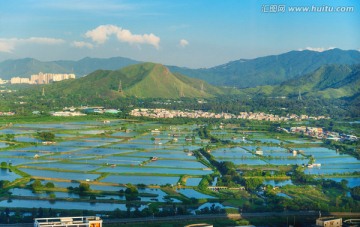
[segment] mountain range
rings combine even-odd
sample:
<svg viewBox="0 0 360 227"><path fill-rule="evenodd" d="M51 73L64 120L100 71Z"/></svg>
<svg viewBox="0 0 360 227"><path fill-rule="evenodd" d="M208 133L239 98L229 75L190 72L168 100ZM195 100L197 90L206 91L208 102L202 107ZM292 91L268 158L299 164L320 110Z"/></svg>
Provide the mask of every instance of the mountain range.
<svg viewBox="0 0 360 227"><path fill-rule="evenodd" d="M100 69L107 70L115 70L131 65L136 64L141 62L127 58L119 57L108 58L104 59L100 58L91 58L87 57L77 61L71 61L65 60L45 62L37 60L32 58L28 58L13 60L7 60L0 63L0 78L8 80L12 77L29 77L33 74L38 74L39 72L48 73L74 73L77 78L82 77L90 73Z"/></svg>
<svg viewBox="0 0 360 227"><path fill-rule="evenodd" d="M337 64L351 65L360 63L360 52L355 50L347 50L334 49L321 52L307 50L301 51L292 51L287 53L257 58L249 60L247 59L242 59L234 61L218 66L206 69L196 69L182 68L174 66L168 68L174 72L178 72L188 76L204 80L211 84L219 86L228 86L240 88L255 87L261 85L277 85L290 79L296 78L311 72L324 65Z"/></svg>
<svg viewBox="0 0 360 227"><path fill-rule="evenodd" d="M254 87L264 85L279 85L288 80L299 77L305 74L310 73L324 65L335 64L350 65L360 63L360 52L355 50L347 50L334 49L326 51L320 52L307 50L301 51L292 51L284 54L261 57L253 59L242 59L234 61L221 65L209 68L193 69L174 66L167 66L171 72L176 73L203 80L213 85L243 88ZM78 61L58 61L44 62L29 58L16 60L8 60L0 63L0 78L4 79L8 79L15 76L28 77L32 74L36 74L40 72L57 73L72 73L76 74L77 78L87 75L97 70L117 70L127 66L140 63L139 61L121 57L115 57L106 59L94 58L85 58Z"/></svg>
<svg viewBox="0 0 360 227"><path fill-rule="evenodd" d="M121 97L154 98L162 98L177 99L182 97L199 98L208 98L226 94L235 94L244 96L291 97L297 97L300 95L305 98L325 98L329 99L348 98L356 97L360 92L360 64L354 65L343 65L335 64L322 66L312 72L299 77L288 80L278 85L268 85L251 88L235 89L213 86L201 80L185 76L178 73L173 73L164 65L152 63L141 63L116 70L97 70L84 77L73 80L66 80L46 85L44 84L47 94L55 94L59 96L96 98L115 99ZM40 87L33 87L39 91Z"/></svg>

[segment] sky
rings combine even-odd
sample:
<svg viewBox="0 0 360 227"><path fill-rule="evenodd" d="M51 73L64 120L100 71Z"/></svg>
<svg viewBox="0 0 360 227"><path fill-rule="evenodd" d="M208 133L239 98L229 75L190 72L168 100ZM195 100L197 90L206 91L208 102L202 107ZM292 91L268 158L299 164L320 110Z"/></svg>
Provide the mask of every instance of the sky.
<svg viewBox="0 0 360 227"><path fill-rule="evenodd" d="M249 59L288 52L294 50L306 50L322 51L334 48L360 50L360 1L355 0L189 0L49 0L0 0L0 61L31 57L42 61L65 60L77 60L87 57L106 58L118 56L144 61L194 68L207 68L240 59Z"/></svg>

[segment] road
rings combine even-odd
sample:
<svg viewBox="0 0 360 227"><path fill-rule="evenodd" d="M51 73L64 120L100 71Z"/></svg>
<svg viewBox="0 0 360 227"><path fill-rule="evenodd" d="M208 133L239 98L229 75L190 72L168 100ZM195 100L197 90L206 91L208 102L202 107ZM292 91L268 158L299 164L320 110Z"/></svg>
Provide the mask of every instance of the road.
<svg viewBox="0 0 360 227"><path fill-rule="evenodd" d="M123 224L140 223L147 222L145 223L154 222L170 222L178 220L187 220L185 221L193 220L226 219L226 218L233 219L237 219L255 217L272 217L277 216L281 217L294 216L312 216L317 217L319 212L299 211L297 212L263 212L253 213L233 214L219 214L197 215L184 215L164 217L156 217L136 218L114 219L105 219L103 223L105 227L107 223L116 224ZM322 216L331 216L350 217L354 218L356 217L360 217L360 212L355 213L349 212L332 212L328 213L322 212ZM19 224L0 224L0 227L33 227L33 223L26 223L22 224L18 223Z"/></svg>

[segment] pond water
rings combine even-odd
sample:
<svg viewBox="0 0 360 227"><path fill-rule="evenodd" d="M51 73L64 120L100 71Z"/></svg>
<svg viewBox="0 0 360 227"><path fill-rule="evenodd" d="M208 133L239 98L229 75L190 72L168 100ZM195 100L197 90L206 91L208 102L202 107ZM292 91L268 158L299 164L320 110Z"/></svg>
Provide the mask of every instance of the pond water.
<svg viewBox="0 0 360 227"><path fill-rule="evenodd" d="M99 156L108 155L117 154L133 152L134 151L128 150L113 149L109 148L91 148L89 149L84 149L80 151L72 153L74 154L72 155L94 155Z"/></svg>
<svg viewBox="0 0 360 227"><path fill-rule="evenodd" d="M264 153L269 152L278 152L287 153L287 150L285 148L273 146L243 146L244 149L251 151L255 151L257 147L261 148L261 149Z"/></svg>
<svg viewBox="0 0 360 227"><path fill-rule="evenodd" d="M266 165L267 163L262 160L258 159L245 159L247 158L241 159L227 159L219 158L216 160L221 161L230 161L234 163L236 165Z"/></svg>
<svg viewBox="0 0 360 227"><path fill-rule="evenodd" d="M152 145L148 144L131 144L125 143L127 144L113 144L110 146L114 148L131 149L153 149L161 147L161 145L157 145L153 144Z"/></svg>
<svg viewBox="0 0 360 227"><path fill-rule="evenodd" d="M56 198L79 198L81 197L77 194L70 193L64 192L50 192L40 191L34 192L30 190L21 188L14 188L9 191L13 194L11 195L20 196L28 196L42 198L49 198L50 194L52 194L52 193L56 195ZM83 198L87 198L87 195L86 197Z"/></svg>
<svg viewBox="0 0 360 227"><path fill-rule="evenodd" d="M52 182L55 186L57 188L61 188L74 187L78 187L79 185L79 183L73 182L67 182L51 181L43 180L41 181L42 185L44 185L49 182ZM33 183L33 181L31 181L26 185L29 185Z"/></svg>
<svg viewBox="0 0 360 227"><path fill-rule="evenodd" d="M280 144L281 142L285 143L284 142L277 139L255 139L258 140L263 143L271 143Z"/></svg>
<svg viewBox="0 0 360 227"><path fill-rule="evenodd" d="M207 168L206 166L199 162L195 161L188 161L170 160L156 160L158 161L154 161L147 164L146 166L157 167L162 167L181 168L196 168L198 169Z"/></svg>
<svg viewBox="0 0 360 227"><path fill-rule="evenodd" d="M30 163L34 163L49 162L55 162L51 160L38 160L33 158L33 156L32 156L29 158L18 156L14 157L8 157L6 158L0 157L0 162L6 161L4 162L10 163L14 166ZM0 152L0 156L2 156L1 154Z"/></svg>
<svg viewBox="0 0 360 227"><path fill-rule="evenodd" d="M15 139L16 141L21 142L27 142L40 143L43 141L41 140L33 137L21 136L16 136Z"/></svg>
<svg viewBox="0 0 360 227"><path fill-rule="evenodd" d="M188 169L177 169L148 167L134 166L117 166L115 167L106 167L97 171L97 172L118 173L147 173L152 174L156 173L165 174L174 174L181 175L185 174L190 175L205 175L213 173L213 171L212 170Z"/></svg>
<svg viewBox="0 0 360 227"><path fill-rule="evenodd" d="M137 135L138 135L138 133L133 131L131 132L117 132L112 134L111 136L124 137L133 137Z"/></svg>
<svg viewBox="0 0 360 227"><path fill-rule="evenodd" d="M79 131L77 132L81 134L92 135L96 135L105 133L105 130L88 130L84 131Z"/></svg>
<svg viewBox="0 0 360 227"><path fill-rule="evenodd" d="M0 168L0 180L6 180L11 182L12 181L13 181L18 178L20 178L22 177L13 172L11 172L7 169L4 169Z"/></svg>
<svg viewBox="0 0 360 227"><path fill-rule="evenodd" d="M36 208L42 207L40 208L65 209L85 210L102 211L112 211L116 209L125 210L127 209L126 204L104 203L74 202L60 201L50 202L52 201L34 200L29 200L13 199L11 202L4 200L0 202L0 207L6 207L13 208L18 207L31 208L35 207ZM147 207L146 205L141 205L138 210L141 210ZM130 209L134 210L135 208Z"/></svg>
<svg viewBox="0 0 360 227"><path fill-rule="evenodd" d="M41 170L26 168L19 168L20 170L29 174L32 176L42 177L47 178L54 178L72 180L85 180L87 179L94 180L100 176L99 174L88 174L72 172L64 172L45 170Z"/></svg>
<svg viewBox="0 0 360 227"><path fill-rule="evenodd" d="M191 197L198 199L202 199L215 198L215 197L201 193L193 189L178 189L177 192L180 193L189 198L193 198Z"/></svg>
<svg viewBox="0 0 360 227"><path fill-rule="evenodd" d="M3 142L2 142L0 142L0 148L5 148L9 146L5 143Z"/></svg>
<svg viewBox="0 0 360 227"><path fill-rule="evenodd" d="M345 178L339 177L335 177L331 178L331 177L325 179L335 180L333 181L340 182L344 179L344 180L348 181L348 182L347 186L351 188L358 186L360 186L360 176L358 177L343 177Z"/></svg>
<svg viewBox="0 0 360 227"><path fill-rule="evenodd" d="M4 157L8 157L8 159L11 157L16 158L21 157L25 157L32 158L37 154L39 154L35 152L21 151L0 151L0 156Z"/></svg>
<svg viewBox="0 0 360 227"><path fill-rule="evenodd" d="M293 184L291 180L291 179L287 180L265 180L263 184L268 185L272 185L274 187L281 187L287 185L291 185Z"/></svg>
<svg viewBox="0 0 360 227"><path fill-rule="evenodd" d="M296 150L302 150L307 155L312 155L316 158L322 157L326 157L341 156L341 154L336 152L335 150L330 149L322 147L312 147L310 148L299 148Z"/></svg>
<svg viewBox="0 0 360 227"><path fill-rule="evenodd" d="M155 150L157 151L145 152L140 152L132 153L131 156L135 156L148 158L153 157L155 156L159 158L170 159L181 159L192 160L196 160L196 157L194 156L190 156L188 155L184 152L183 151L179 152L168 153L162 152L159 150Z"/></svg>
<svg viewBox="0 0 360 227"><path fill-rule="evenodd" d="M1 131L0 129L0 134L31 134L36 132L33 130L27 130L23 129L25 130L17 129L2 129Z"/></svg>
<svg viewBox="0 0 360 227"><path fill-rule="evenodd" d="M57 133L56 132L55 137L76 137L76 135L72 134Z"/></svg>
<svg viewBox="0 0 360 227"><path fill-rule="evenodd" d="M201 178L187 178L186 182L186 186L192 186L197 187L201 181L203 179Z"/></svg>
<svg viewBox="0 0 360 227"><path fill-rule="evenodd" d="M305 169L304 173L309 174L325 174L344 173L352 173L356 171L360 171L360 162L358 163L340 163L326 164L322 164L320 168L309 168Z"/></svg>
<svg viewBox="0 0 360 227"><path fill-rule="evenodd" d="M301 139L297 139L295 140L286 140L286 142L288 142L298 144L313 143L317 143L321 144L323 142L321 141L317 141L305 140Z"/></svg>
<svg viewBox="0 0 360 227"><path fill-rule="evenodd" d="M85 199L89 199L89 196L80 196L79 194L68 192L48 192L42 191L34 192L30 190L26 189L19 188L15 188L10 190L12 195L21 196L28 196L42 198L49 198L50 194L54 194L58 198L71 198L78 199L80 198ZM149 193L155 195L150 197L140 197L141 201L149 202L153 201L162 202L167 202L164 198L167 194L160 189L146 188L138 188L139 193ZM89 186L92 190L111 191L117 191L124 190L127 188L125 187L110 186L94 185ZM98 199L107 199L126 200L125 196L115 195L103 195L95 197ZM79 185L75 185L72 187L76 187ZM46 181L41 183L46 184ZM177 200L175 201L182 202Z"/></svg>
<svg viewBox="0 0 360 227"><path fill-rule="evenodd" d="M240 147L235 147L231 148L226 148L218 149L211 151L211 154L215 157L233 158L251 157L254 157L251 153L247 151Z"/></svg>
<svg viewBox="0 0 360 227"><path fill-rule="evenodd" d="M59 143L58 142L58 146L64 146L81 147L95 147L108 145L110 144L106 142L96 141L67 141Z"/></svg>
<svg viewBox="0 0 360 227"><path fill-rule="evenodd" d="M217 208L223 209L228 208L234 208L236 207L226 206L225 206L220 203L212 203L206 202L208 203L205 203L201 205L197 208L197 210L201 210L207 208L211 209L212 207Z"/></svg>
<svg viewBox="0 0 360 227"><path fill-rule="evenodd" d="M36 163L26 164L26 166L33 167L45 168L54 169L59 169L69 171L91 171L96 169L100 167L100 166L85 164L78 164L64 163L60 163L52 162L50 163Z"/></svg>
<svg viewBox="0 0 360 227"><path fill-rule="evenodd" d="M246 139L245 140L241 138L236 138L238 139L231 139L232 142L239 143L249 143L250 144L254 142Z"/></svg>
<svg viewBox="0 0 360 227"><path fill-rule="evenodd" d="M307 159L303 159L297 158L299 159L294 159L288 158L290 159L285 158L283 159L274 159L266 160L267 163L274 165L304 165L302 164L306 165L308 164L308 160Z"/></svg>
<svg viewBox="0 0 360 227"><path fill-rule="evenodd" d="M123 140L121 139L114 138L100 137L97 137L93 138L87 138L82 140L89 141L98 141L105 142L109 142L113 143L114 142L119 142Z"/></svg>
<svg viewBox="0 0 360 227"><path fill-rule="evenodd" d="M292 198L288 195L284 193L282 193L280 192L275 195L286 198L290 199Z"/></svg>
<svg viewBox="0 0 360 227"><path fill-rule="evenodd" d="M117 183L122 184L129 184L127 183L135 184L156 185L160 185L171 184L176 185L179 179L179 177L175 177L151 176L126 176L110 175L101 180L101 182Z"/></svg>
<svg viewBox="0 0 360 227"><path fill-rule="evenodd" d="M88 160L82 160L77 162L83 162L95 164L107 164L126 165L138 165L144 161L149 160L149 158L132 157L124 156L109 156L111 157L107 157L98 159Z"/></svg>
<svg viewBox="0 0 360 227"><path fill-rule="evenodd" d="M345 163L359 163L359 161L355 158L351 156L345 155L341 155L343 156L331 157L322 157L316 158L315 156L316 163L320 163L326 165L332 164Z"/></svg>
<svg viewBox="0 0 360 227"><path fill-rule="evenodd" d="M88 124L86 125L77 125L66 123L53 124L49 123L44 124L35 123L37 124L15 124L14 127L21 128L25 128L44 129L60 129L71 130L83 128L88 128L92 127Z"/></svg>
<svg viewBox="0 0 360 227"><path fill-rule="evenodd" d="M169 142L169 140L165 140L165 139L155 141L148 139L135 139L128 141L132 143L145 144L164 144L168 142Z"/></svg>
<svg viewBox="0 0 360 227"><path fill-rule="evenodd" d="M122 188L122 190L126 190L126 187L117 186L103 185L97 185L91 184L90 187L93 190L108 191L120 191Z"/></svg>
<svg viewBox="0 0 360 227"><path fill-rule="evenodd" d="M38 146L34 146L17 149L20 151L28 151L45 152L66 152L78 150L80 148L74 147L68 147L56 145L42 145Z"/></svg>

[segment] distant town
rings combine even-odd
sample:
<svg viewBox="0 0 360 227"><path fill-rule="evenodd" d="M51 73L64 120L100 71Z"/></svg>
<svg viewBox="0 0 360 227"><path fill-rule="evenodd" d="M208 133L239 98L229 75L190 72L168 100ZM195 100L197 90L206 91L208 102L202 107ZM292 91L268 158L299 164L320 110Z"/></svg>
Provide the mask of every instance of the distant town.
<svg viewBox="0 0 360 227"><path fill-rule="evenodd" d="M153 118L173 118L177 117L196 118L213 118L236 119L245 119L254 120L277 121L284 121L293 120L298 121L311 119L315 120L326 119L330 119L329 117L323 116L315 116L301 115L299 116L295 114L287 114L286 116L282 116L260 112L241 112L237 115L228 113L216 113L206 112L199 110L192 110L185 111L177 110L155 109L133 109L130 113L130 115L135 116L141 116Z"/></svg>
<svg viewBox="0 0 360 227"><path fill-rule="evenodd" d="M9 80L2 80L0 77L0 84L48 84L54 82L70 79L75 79L75 74L61 74L49 73L45 73L39 72L41 73L31 75L30 78L22 77L13 77Z"/></svg>

